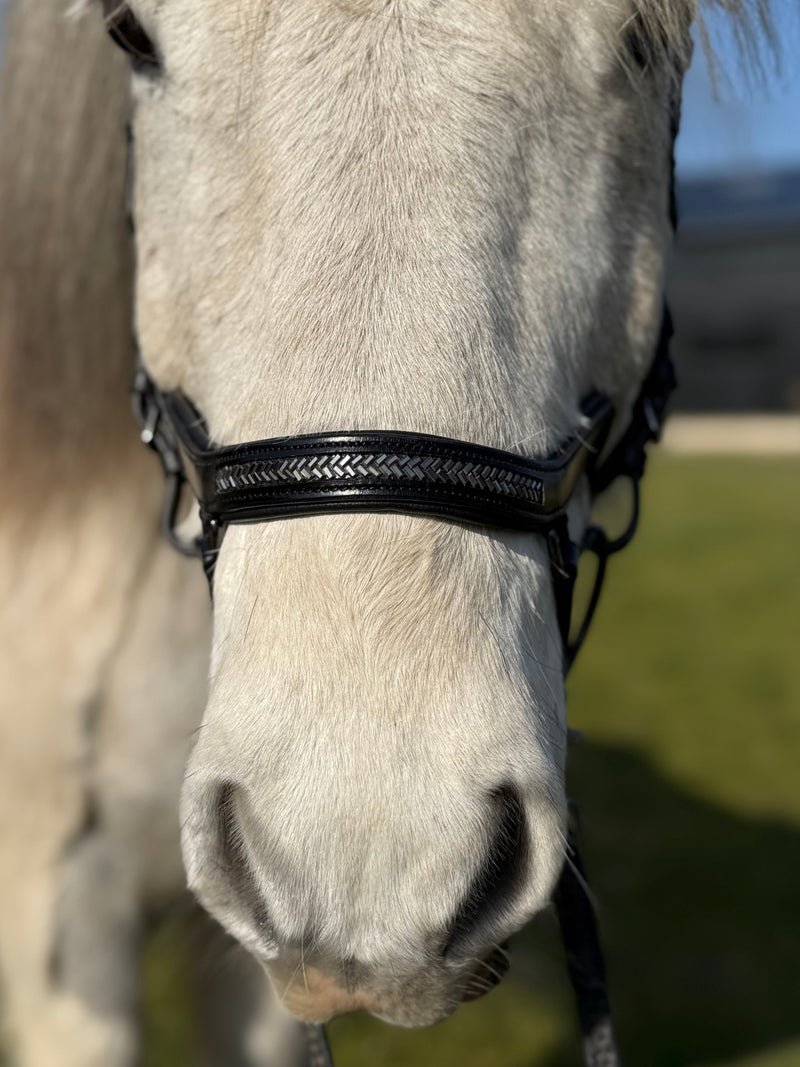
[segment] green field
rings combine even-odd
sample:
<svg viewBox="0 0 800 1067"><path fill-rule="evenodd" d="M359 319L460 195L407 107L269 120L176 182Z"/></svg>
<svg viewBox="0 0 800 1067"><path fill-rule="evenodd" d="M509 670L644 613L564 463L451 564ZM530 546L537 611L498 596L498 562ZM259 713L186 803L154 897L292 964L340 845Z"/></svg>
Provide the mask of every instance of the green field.
<svg viewBox="0 0 800 1067"><path fill-rule="evenodd" d="M634 546L613 562L597 622L568 687L571 724L585 733L585 743L571 755L571 791L583 803L586 859L599 905L624 1062L632 1067L800 1067L800 570L800 464L795 460L692 459L657 455L646 481L642 530ZM501 988L433 1030L406 1034L359 1016L338 1021L331 1028L338 1067L575 1067L580 1063L576 1029L552 917L544 914L516 941L513 973ZM180 1049L186 1029L169 988L171 938L162 933L149 952L148 1067L193 1067L191 1054Z"/></svg>

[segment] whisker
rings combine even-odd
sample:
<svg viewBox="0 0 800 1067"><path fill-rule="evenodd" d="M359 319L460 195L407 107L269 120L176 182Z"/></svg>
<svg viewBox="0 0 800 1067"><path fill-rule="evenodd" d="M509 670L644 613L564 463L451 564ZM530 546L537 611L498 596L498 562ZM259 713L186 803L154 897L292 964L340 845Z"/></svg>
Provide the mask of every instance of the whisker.
<svg viewBox="0 0 800 1067"><path fill-rule="evenodd" d="M558 832L565 844L564 857L565 855L565 861L569 866L590 903L594 911L597 912L599 908L599 903L592 891L586 879L580 871L575 863L571 858L568 839L562 830Z"/></svg>
<svg viewBox="0 0 800 1067"><path fill-rule="evenodd" d="M502 981L504 975L491 966L486 961L482 961L482 965L484 969L491 975L499 981Z"/></svg>
<svg viewBox="0 0 800 1067"><path fill-rule="evenodd" d="M247 638L255 610L260 598L260 592L256 596L248 618L243 640L243 643L246 643Z"/></svg>

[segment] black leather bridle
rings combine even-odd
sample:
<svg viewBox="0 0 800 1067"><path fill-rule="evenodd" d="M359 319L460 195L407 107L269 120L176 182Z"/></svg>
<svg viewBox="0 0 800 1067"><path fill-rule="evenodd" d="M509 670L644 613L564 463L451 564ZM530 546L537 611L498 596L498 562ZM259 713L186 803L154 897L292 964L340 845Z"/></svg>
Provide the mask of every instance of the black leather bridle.
<svg viewBox="0 0 800 1067"><path fill-rule="evenodd" d="M546 537L566 673L588 633L603 585L608 558L629 544L639 523L639 483L644 473L647 444L660 438L667 402L676 382L669 351L671 319L666 306L655 354L623 434L610 451L606 447L615 411L609 398L592 392L582 403L582 423L554 455L537 459L441 437L403 432L337 432L258 441L219 448L211 441L201 415L183 394L162 392L140 364L133 387L133 405L143 441L159 454L167 483L163 520L166 537L181 553L200 557L213 595L213 574L220 546L228 525L341 512L395 512L487 527L527 531ZM586 1067L619 1067L619 1057L612 1025L596 919L588 896L574 821L570 827L566 860L554 897L584 1037ZM594 498L619 477L631 481L634 503L627 529L612 540L600 526L590 525L579 543L571 541L566 511L575 489L585 474ZM160 66L158 51L126 6L104 0L109 33L140 65ZM588 552L598 559L594 585L581 625L571 634L572 606L579 557ZM197 540L184 541L175 529L184 485L189 484L199 504L203 532ZM332 1062L323 1027L308 1026L307 1067L331 1067ZM676 89L669 106L672 145L679 129L680 97ZM677 222L673 152L669 214L673 230ZM644 69L647 58L638 52L634 34L632 57Z"/></svg>

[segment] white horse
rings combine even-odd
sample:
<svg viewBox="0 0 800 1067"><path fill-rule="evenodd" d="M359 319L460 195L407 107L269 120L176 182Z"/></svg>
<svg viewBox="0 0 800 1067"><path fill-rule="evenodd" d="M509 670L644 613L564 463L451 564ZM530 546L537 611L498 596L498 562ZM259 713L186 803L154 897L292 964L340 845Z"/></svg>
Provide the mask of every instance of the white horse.
<svg viewBox="0 0 800 1067"><path fill-rule="evenodd" d="M136 1059L136 944L141 915L180 886L176 793L191 731L203 715L182 793L182 849L190 886L203 904L268 971L283 1006L304 1021L362 1008L398 1025L423 1026L453 1013L492 950L548 903L564 859L566 729L562 661L545 541L534 534L483 532L404 515L329 516L231 528L216 565L210 690L203 714L208 613L202 576L157 539L158 473L138 449L123 406L132 363L128 337L131 281L122 214L127 72L106 41L93 0L78 19L61 18L62 0L11 1L6 33L0 172L0 400L3 467L3 736L0 956L8 1041L20 1067L125 1067ZM105 0L106 22L135 52L132 77L137 274L135 320L144 361L158 385L192 397L218 443L325 430L392 429L435 433L529 454L545 454L581 426L579 399L593 387L612 397L622 429L657 339L669 238L671 113L691 51L692 0ZM568 517L576 538L588 519L588 492L576 494ZM725 0L742 27L766 11ZM251 1041L252 1063L290 1060Z"/></svg>

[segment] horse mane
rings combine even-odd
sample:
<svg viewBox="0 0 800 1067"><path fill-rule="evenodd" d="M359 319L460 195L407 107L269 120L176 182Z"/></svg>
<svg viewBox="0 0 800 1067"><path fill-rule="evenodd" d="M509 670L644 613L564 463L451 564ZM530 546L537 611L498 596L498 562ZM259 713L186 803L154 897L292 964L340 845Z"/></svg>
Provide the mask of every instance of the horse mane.
<svg viewBox="0 0 800 1067"><path fill-rule="evenodd" d="M685 62L689 59L691 46L685 28L693 23L698 26L700 39L706 54L713 59L713 51L705 17L720 13L727 15L742 56L757 68L761 41L775 44L770 9L770 0L632 0L632 12L628 25L637 31L640 42L646 53L658 57L666 55Z"/></svg>
<svg viewBox="0 0 800 1067"><path fill-rule="evenodd" d="M124 210L126 158L124 127L128 113L127 66L107 43L100 20L87 19L80 25L65 16L65 0L8 0L4 31L5 47L0 76L0 312L0 453L6 502L47 500L69 488L80 489L102 466L108 467L127 438L135 437L125 416L126 398L132 373L132 257Z"/></svg>

